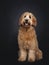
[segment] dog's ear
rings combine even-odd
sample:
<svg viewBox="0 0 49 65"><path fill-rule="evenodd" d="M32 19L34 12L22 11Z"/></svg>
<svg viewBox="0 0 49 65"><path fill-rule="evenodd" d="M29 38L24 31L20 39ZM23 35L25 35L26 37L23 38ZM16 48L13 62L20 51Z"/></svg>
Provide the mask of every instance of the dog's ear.
<svg viewBox="0 0 49 65"><path fill-rule="evenodd" d="M23 14L22 14L19 19L19 25L22 25L22 22Z"/></svg>
<svg viewBox="0 0 49 65"><path fill-rule="evenodd" d="M37 26L37 20L35 16L32 17L32 22L35 27Z"/></svg>
<svg viewBox="0 0 49 65"><path fill-rule="evenodd" d="M21 22L22 16L20 16L19 21L19 25L21 25Z"/></svg>

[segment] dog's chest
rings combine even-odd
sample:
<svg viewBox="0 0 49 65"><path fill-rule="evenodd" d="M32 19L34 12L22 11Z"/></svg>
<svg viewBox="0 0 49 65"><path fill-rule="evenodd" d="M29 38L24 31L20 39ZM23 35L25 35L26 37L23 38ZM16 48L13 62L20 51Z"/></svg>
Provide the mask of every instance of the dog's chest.
<svg viewBox="0 0 49 65"><path fill-rule="evenodd" d="M24 40L25 41L32 40L34 35L33 31L23 31L22 33L22 37Z"/></svg>
<svg viewBox="0 0 49 65"><path fill-rule="evenodd" d="M31 30L26 31L21 29L19 33L20 38L19 36L20 40L23 42L22 46L23 44L24 48L28 49L28 48L32 47L32 43L31 43L33 39L35 34L34 30L31 29Z"/></svg>
<svg viewBox="0 0 49 65"><path fill-rule="evenodd" d="M31 38L31 34L29 32L25 32L27 33L24 33L24 39L26 40L30 40Z"/></svg>

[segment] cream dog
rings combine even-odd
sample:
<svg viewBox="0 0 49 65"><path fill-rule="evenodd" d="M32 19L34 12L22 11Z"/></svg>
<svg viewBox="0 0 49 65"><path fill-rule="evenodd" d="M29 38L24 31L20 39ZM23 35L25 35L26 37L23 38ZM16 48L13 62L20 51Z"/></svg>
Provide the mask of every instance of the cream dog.
<svg viewBox="0 0 49 65"><path fill-rule="evenodd" d="M28 61L33 62L36 60L42 59L43 55L41 50L39 49L38 45L37 36L35 30L36 24L37 26L37 21L35 16L31 13L30 12L26 12L22 14L19 20L19 24L20 26L18 35L18 39L19 51L19 56L18 60L21 61L25 61L28 55Z"/></svg>

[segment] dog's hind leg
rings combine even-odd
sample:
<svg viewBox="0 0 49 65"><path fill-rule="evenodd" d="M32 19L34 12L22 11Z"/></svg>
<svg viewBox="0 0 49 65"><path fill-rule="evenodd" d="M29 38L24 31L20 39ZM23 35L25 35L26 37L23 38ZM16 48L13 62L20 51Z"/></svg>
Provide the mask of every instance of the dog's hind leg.
<svg viewBox="0 0 49 65"><path fill-rule="evenodd" d="M39 60L43 58L43 54L41 50L39 49L35 52L36 58L36 60Z"/></svg>

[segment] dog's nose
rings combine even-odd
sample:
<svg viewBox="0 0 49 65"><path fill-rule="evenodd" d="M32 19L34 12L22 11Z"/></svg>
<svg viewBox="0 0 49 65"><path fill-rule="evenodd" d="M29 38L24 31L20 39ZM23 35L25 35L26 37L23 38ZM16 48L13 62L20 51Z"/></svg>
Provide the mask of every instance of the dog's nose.
<svg viewBox="0 0 49 65"><path fill-rule="evenodd" d="M28 20L26 18L25 23L28 23Z"/></svg>

